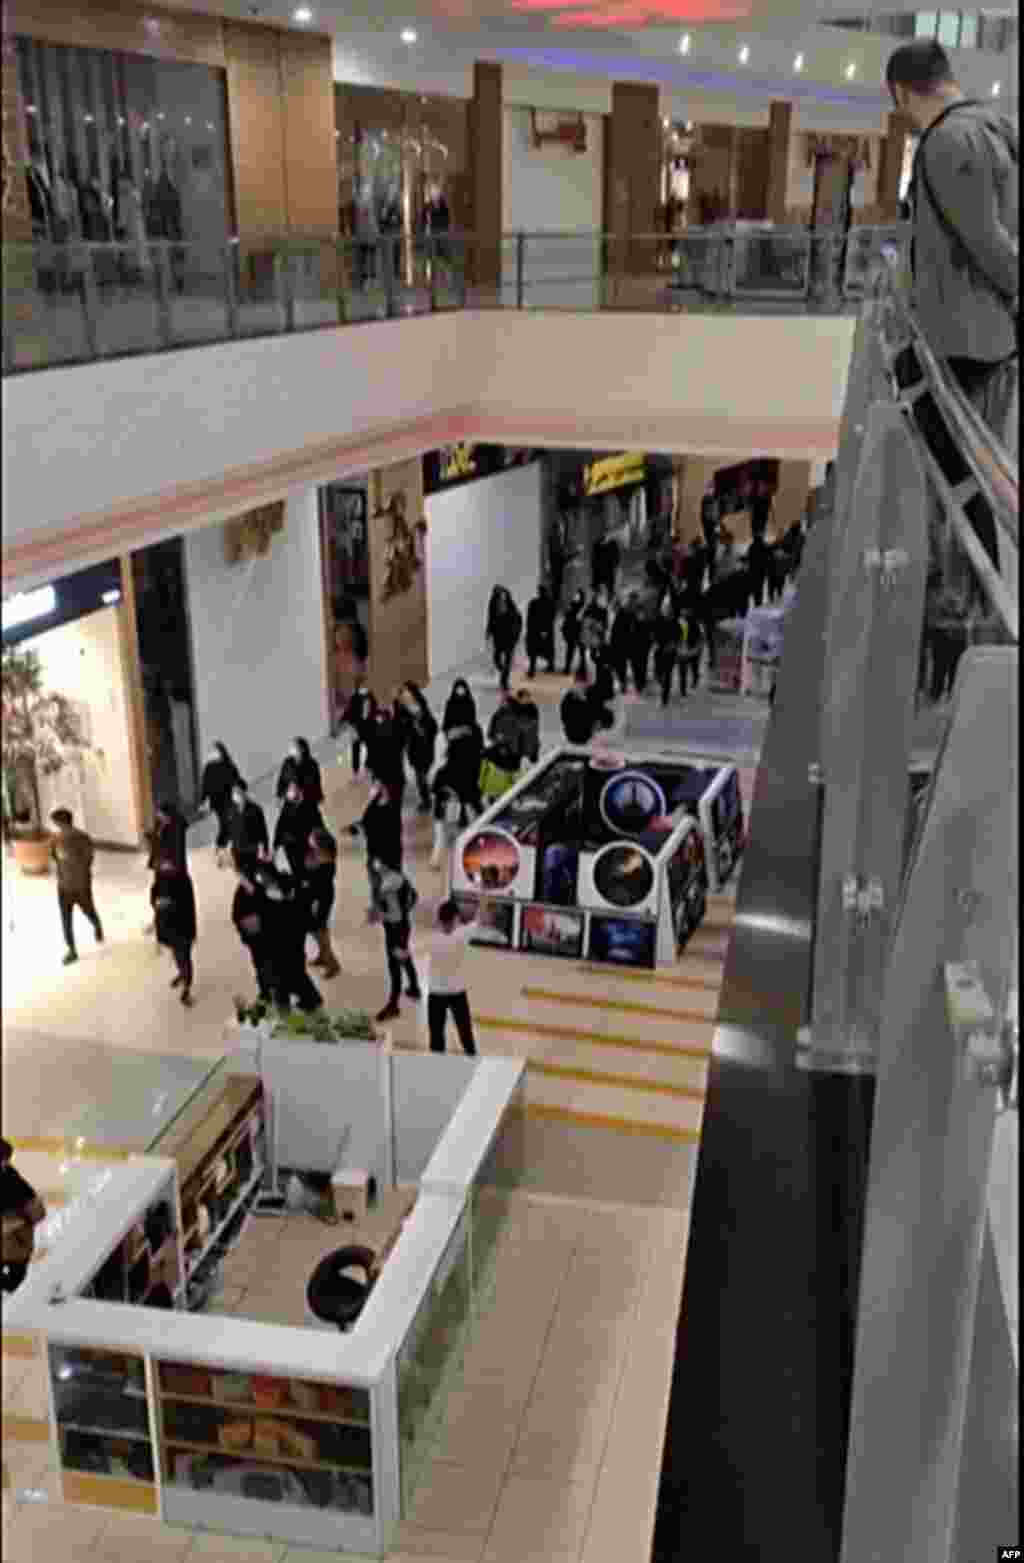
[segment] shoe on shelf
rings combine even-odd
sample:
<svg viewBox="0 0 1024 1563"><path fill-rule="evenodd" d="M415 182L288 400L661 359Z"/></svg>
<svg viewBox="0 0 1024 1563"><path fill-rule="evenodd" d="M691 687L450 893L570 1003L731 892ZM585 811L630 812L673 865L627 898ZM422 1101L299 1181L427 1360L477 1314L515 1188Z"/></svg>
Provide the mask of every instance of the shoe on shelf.
<svg viewBox="0 0 1024 1563"><path fill-rule="evenodd" d="M376 1022L382 1022L397 1017L400 1013L400 1006L396 1003L393 1004L389 1003L376 1014Z"/></svg>
<svg viewBox="0 0 1024 1563"><path fill-rule="evenodd" d="M64 957L62 963L65 967L77 962L78 958L77 953L73 951L68 951Z"/></svg>

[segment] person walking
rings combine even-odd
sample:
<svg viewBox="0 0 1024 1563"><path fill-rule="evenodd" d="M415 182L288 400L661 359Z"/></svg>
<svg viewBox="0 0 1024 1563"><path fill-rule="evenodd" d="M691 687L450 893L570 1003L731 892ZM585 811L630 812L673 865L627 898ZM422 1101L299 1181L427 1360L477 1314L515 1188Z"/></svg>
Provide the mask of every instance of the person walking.
<svg viewBox="0 0 1024 1563"><path fill-rule="evenodd" d="M585 673L585 654L581 648L582 626L582 617L585 605L585 597L582 590L576 590L563 616L561 630L566 649L564 673L568 676L573 673L573 663L579 652L579 670Z"/></svg>
<svg viewBox="0 0 1024 1563"><path fill-rule="evenodd" d="M13 1166L14 1147L4 1138L0 1138L0 1218L2 1222L2 1248L0 1252L0 1290L6 1294L13 1293L25 1279L35 1247L34 1228L46 1219L46 1208L36 1191Z"/></svg>
<svg viewBox="0 0 1024 1563"><path fill-rule="evenodd" d="M230 819L230 833L233 861L237 867L254 866L259 862L268 860L270 856L270 840L264 810L249 797L247 784L238 776L232 788L232 811Z"/></svg>
<svg viewBox="0 0 1024 1563"><path fill-rule="evenodd" d="M709 583L713 583L716 574L719 539L720 507L713 490L709 489L702 498L700 508L700 523L704 541L704 559L705 569L708 575Z"/></svg>
<svg viewBox="0 0 1024 1563"><path fill-rule="evenodd" d="M540 755L540 711L528 688L522 687L516 693L514 707L519 726L519 750L521 759L529 765L535 765Z"/></svg>
<svg viewBox="0 0 1024 1563"><path fill-rule="evenodd" d="M581 618L581 642L580 665L586 672L586 657L590 656L596 669L600 654L606 645L609 623L609 598L605 587L601 586L593 593L583 610Z"/></svg>
<svg viewBox="0 0 1024 1563"><path fill-rule="evenodd" d="M337 860L337 842L326 828L320 827L312 831L306 856L302 887L307 913L307 929L317 943L317 956L309 965L321 968L324 979L329 980L336 976L341 970L332 946L330 931L330 918L334 907Z"/></svg>
<svg viewBox="0 0 1024 1563"><path fill-rule="evenodd" d="M755 533L749 546L746 558L750 601L757 607L762 607L771 559L771 551L762 533Z"/></svg>
<svg viewBox="0 0 1024 1563"><path fill-rule="evenodd" d="M925 337L996 437L1016 450L1016 432L1012 417L1018 378L1019 212L1019 144L1016 126L991 103L967 99L956 79L947 53L936 40L921 38L895 48L886 66L886 81L894 105L919 131L910 189L913 226L911 256L911 303ZM978 535L994 560L996 556L994 523L989 517Z"/></svg>
<svg viewBox="0 0 1024 1563"><path fill-rule="evenodd" d="M395 708L396 719L404 740L404 750L415 775L418 790L420 812L430 812L432 806L429 778L434 765L438 724L418 684L408 680L400 689Z"/></svg>
<svg viewBox="0 0 1024 1563"><path fill-rule="evenodd" d="M200 812L210 808L216 818L218 827L215 848L217 866L221 867L227 860L231 837L231 819L233 811L232 793L236 784L243 780L224 743L218 740L211 747L202 772L200 790Z"/></svg>
<svg viewBox="0 0 1024 1563"><path fill-rule="evenodd" d="M630 596L634 620L627 652L630 675L636 694L644 695L647 686L652 633L652 623L651 608L641 598L639 593L633 592Z"/></svg>
<svg viewBox="0 0 1024 1563"><path fill-rule="evenodd" d="M458 796L464 813L468 811L478 814L482 811L479 780L485 744L483 732L479 722L474 698L465 679L457 679L453 684L443 715L442 728L446 741L445 761L435 781L435 810L438 784L452 787Z"/></svg>
<svg viewBox="0 0 1024 1563"><path fill-rule="evenodd" d="M488 745L485 758L503 772L518 773L522 758L522 726L516 698L510 691L506 691L489 724L487 733Z"/></svg>
<svg viewBox="0 0 1024 1563"><path fill-rule="evenodd" d="M375 704L374 696L367 689L364 675L357 674L354 688L342 714L341 724L349 729L351 734L350 756L353 776L359 776L366 755L369 735L369 727Z"/></svg>
<svg viewBox="0 0 1024 1563"><path fill-rule="evenodd" d="M442 903L438 911L436 933L417 943L417 948L429 958L428 1013L429 1046L432 1052L443 1053L446 1048L445 1033L448 1014L452 1016L464 1053L474 1057L477 1052L473 1030L465 967L469 941L483 930L489 898L480 895L476 920L468 924L461 925L457 903L450 898Z"/></svg>
<svg viewBox="0 0 1024 1563"><path fill-rule="evenodd" d="M374 920L380 922L384 931L386 958L390 984L389 999L376 1017L379 1023L399 1016L403 976L406 981L406 995L416 1001L422 997L417 971L409 949L411 930L411 914L418 898L415 889L400 869L375 857L370 864Z"/></svg>
<svg viewBox="0 0 1024 1563"><path fill-rule="evenodd" d="M661 705L666 708L669 701L673 674L677 665L679 649L679 626L677 613L672 597L667 594L662 601L653 629L655 675L661 691Z"/></svg>
<svg viewBox="0 0 1024 1563"><path fill-rule="evenodd" d="M375 777L369 800L361 818L347 827L348 834L365 842L367 869L372 899L374 882L370 866L376 861L384 862L389 868L401 869L403 858L402 823L400 803L392 787Z"/></svg>
<svg viewBox="0 0 1024 1563"><path fill-rule="evenodd" d="M319 805L303 792L301 782L294 773L288 782L275 827L271 856L275 858L279 851L283 851L291 875L297 879L303 878L310 837L313 831L324 829L324 823Z"/></svg>
<svg viewBox="0 0 1024 1563"><path fill-rule="evenodd" d="M495 667L499 676L499 687L504 691L508 690L514 654L522 632L522 616L505 587L497 586L492 594L486 625L486 639L491 645Z"/></svg>
<svg viewBox="0 0 1024 1563"><path fill-rule="evenodd" d="M153 828L146 835L148 845L147 868L155 875L162 860L171 860L186 870L186 842L187 826L184 818L173 802L162 800L156 805ZM147 937L155 932L155 922L152 918L143 928L143 935Z"/></svg>
<svg viewBox="0 0 1024 1563"><path fill-rule="evenodd" d="M238 870L236 887L232 904L231 916L242 944L250 955L257 980L259 999L268 1005L273 999L273 973L269 933L269 919L266 908L268 899L264 887L245 870Z"/></svg>
<svg viewBox="0 0 1024 1563"><path fill-rule="evenodd" d="M555 603L546 584L542 583L538 588L537 595L528 603L526 619L526 650L528 661L528 677L532 680L536 675L536 666L538 659L543 659L549 673L555 672L555 646L554 641Z"/></svg>
<svg viewBox="0 0 1024 1563"><path fill-rule="evenodd" d="M638 594L632 591L623 603L615 607L608 638L608 649L611 666L623 692L628 688L631 656L634 649L638 622Z"/></svg>
<svg viewBox="0 0 1024 1563"><path fill-rule="evenodd" d="M568 558L568 536L567 527L564 517L557 515L552 524L548 539L548 560L552 602L556 610L560 607Z"/></svg>
<svg viewBox="0 0 1024 1563"><path fill-rule="evenodd" d="M406 784L404 736L395 715L394 709L379 705L375 701L367 731L367 768L373 778L386 784L401 808Z"/></svg>
<svg viewBox="0 0 1024 1563"><path fill-rule="evenodd" d="M159 861L150 895L154 916L157 943L171 950L175 962L176 974L171 983L171 988L180 988L180 1002L187 1007L193 1005L192 990L194 979L193 948L197 934L197 914L193 882L185 867L170 857Z"/></svg>
<svg viewBox="0 0 1024 1563"><path fill-rule="evenodd" d="M280 768L276 789L276 796L279 803L283 802L292 783L297 783L302 799L318 807L324 800L321 769L311 752L309 742L304 737L296 737Z"/></svg>
<svg viewBox="0 0 1024 1563"><path fill-rule="evenodd" d="M96 944L104 942L104 931L94 903L92 876L94 853L93 842L87 833L75 827L71 811L59 807L49 816L56 829L51 845L51 858L56 862L58 899L66 950L62 964L69 965L78 960L73 925L73 912L77 906L93 926Z"/></svg>
<svg viewBox="0 0 1024 1563"><path fill-rule="evenodd" d="M300 881L280 872L268 861L256 864L254 875L265 892L261 915L266 931L266 973L273 1001L278 1009L289 1011L293 997L304 1012L310 1013L323 1007L323 998L309 976L306 963L307 911Z"/></svg>

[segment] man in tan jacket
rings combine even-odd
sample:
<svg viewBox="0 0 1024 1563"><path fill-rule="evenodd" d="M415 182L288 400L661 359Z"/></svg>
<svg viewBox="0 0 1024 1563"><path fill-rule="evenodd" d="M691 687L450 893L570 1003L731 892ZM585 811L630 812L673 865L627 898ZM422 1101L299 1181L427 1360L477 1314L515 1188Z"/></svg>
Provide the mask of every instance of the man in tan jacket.
<svg viewBox="0 0 1024 1563"><path fill-rule="evenodd" d="M59 807L49 816L56 830L50 854L57 865L58 899L67 952L62 963L66 966L77 961L73 924L73 909L78 906L93 926L97 943L103 943L104 933L94 904L92 884L93 843L87 833L74 827L73 816L69 810Z"/></svg>

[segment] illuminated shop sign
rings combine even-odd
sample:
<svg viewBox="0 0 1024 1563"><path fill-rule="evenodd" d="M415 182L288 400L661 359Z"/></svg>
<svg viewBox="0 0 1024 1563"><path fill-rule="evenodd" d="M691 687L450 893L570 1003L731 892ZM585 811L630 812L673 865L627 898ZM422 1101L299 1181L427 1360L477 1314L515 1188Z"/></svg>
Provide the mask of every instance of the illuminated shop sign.
<svg viewBox="0 0 1024 1563"><path fill-rule="evenodd" d="M426 453L423 458L424 495L430 495L438 491L499 474L511 466L520 465L531 458L530 450L493 445L461 442Z"/></svg>
<svg viewBox="0 0 1024 1563"><path fill-rule="evenodd" d="M583 472L583 496L590 497L605 493L623 486L641 483L645 477L645 457L643 452L626 452L596 461L586 466Z"/></svg>
<svg viewBox="0 0 1024 1563"><path fill-rule="evenodd" d="M57 582L7 597L2 604L2 632L5 646L29 639L120 601L122 585L119 561L115 559L60 578Z"/></svg>
<svg viewBox="0 0 1024 1563"><path fill-rule="evenodd" d="M17 594L3 601L2 608L2 629L4 634L54 614L57 606L56 592L51 584L32 591Z"/></svg>
<svg viewBox="0 0 1024 1563"><path fill-rule="evenodd" d="M474 455L475 447L470 444L463 442L443 449L439 452L439 477L442 482L449 482L476 475L477 463Z"/></svg>

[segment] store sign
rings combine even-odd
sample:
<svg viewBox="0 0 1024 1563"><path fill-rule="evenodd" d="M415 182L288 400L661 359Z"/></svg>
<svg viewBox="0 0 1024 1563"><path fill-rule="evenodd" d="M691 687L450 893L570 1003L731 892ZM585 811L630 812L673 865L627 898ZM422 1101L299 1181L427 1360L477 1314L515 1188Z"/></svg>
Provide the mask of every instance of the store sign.
<svg viewBox="0 0 1024 1563"><path fill-rule="evenodd" d="M428 496L441 490L499 474L511 466L522 464L530 459L531 452L525 449L509 448L496 445L462 442L426 453L423 458L423 476L424 494Z"/></svg>
<svg viewBox="0 0 1024 1563"><path fill-rule="evenodd" d="M85 615L113 605L120 600L122 586L119 561L114 559L62 577L55 582L8 598L2 603L2 629L4 644L15 644L77 620Z"/></svg>
<svg viewBox="0 0 1024 1563"><path fill-rule="evenodd" d="M477 475L477 464L474 454L475 447L468 443L462 442L453 446L442 449L439 454L439 477L441 482L450 482Z"/></svg>
<svg viewBox="0 0 1024 1563"><path fill-rule="evenodd" d="M599 495L624 486L643 482L645 477L645 458L643 452L626 452L593 462L583 469L583 497Z"/></svg>

